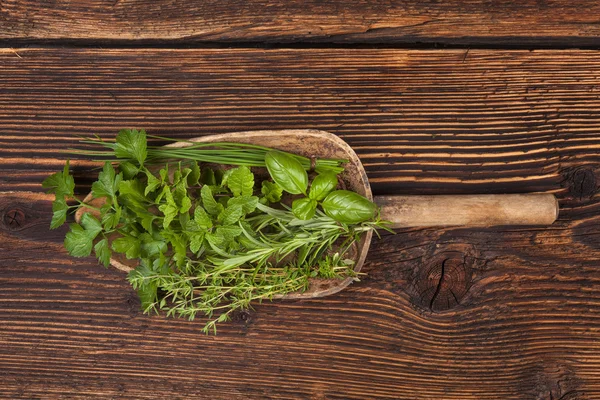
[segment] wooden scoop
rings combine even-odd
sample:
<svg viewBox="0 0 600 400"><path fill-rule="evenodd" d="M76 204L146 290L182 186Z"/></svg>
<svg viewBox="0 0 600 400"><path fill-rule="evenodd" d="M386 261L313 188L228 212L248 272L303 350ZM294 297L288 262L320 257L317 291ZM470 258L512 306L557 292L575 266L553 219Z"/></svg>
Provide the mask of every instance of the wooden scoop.
<svg viewBox="0 0 600 400"><path fill-rule="evenodd" d="M342 177L348 188L372 200L381 207L381 218L392 222L392 228L411 227L454 226L533 225L551 225L558 217L558 203L553 194L466 195L393 196L377 196L373 198L366 173L359 158L349 145L333 134L317 130L279 130L277 131L260 131L240 132L207 136L191 139L190 142L235 142L261 145L303 155L308 157L345 159L349 161L346 165ZM352 278L341 280L314 279L309 289L305 292L287 294L284 298L306 298L326 296L338 292L351 283ZM368 231L358 242L354 252L355 271L359 271L364 263L373 233ZM130 271L136 264L135 260L127 260L117 254L111 261L112 266L124 271ZM177 142L167 146L172 147L185 147L190 144L183 142ZM90 211L81 209L75 214L78 222L83 212ZM86 198L86 202L93 201L90 193Z"/></svg>

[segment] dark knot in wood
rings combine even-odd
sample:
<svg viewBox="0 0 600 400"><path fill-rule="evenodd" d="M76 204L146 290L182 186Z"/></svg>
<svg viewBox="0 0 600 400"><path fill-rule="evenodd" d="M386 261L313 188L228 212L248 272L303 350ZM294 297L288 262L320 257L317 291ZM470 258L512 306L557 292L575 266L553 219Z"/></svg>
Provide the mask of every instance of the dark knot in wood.
<svg viewBox="0 0 600 400"><path fill-rule="evenodd" d="M3 224L7 229L12 230L17 230L21 229L24 225L25 221L25 214L22 210L18 209L12 209L5 212L3 218Z"/></svg>
<svg viewBox="0 0 600 400"><path fill-rule="evenodd" d="M594 170L587 167L579 167L570 172L567 177L567 184L572 197L580 199L592 197L598 191L598 185Z"/></svg>
<svg viewBox="0 0 600 400"><path fill-rule="evenodd" d="M473 257L460 246L445 245L447 246L438 247L432 256L425 260L418 274L414 275L416 279L412 285L417 290L416 302L423 308L433 312L440 312L449 310L459 305L471 286Z"/></svg>

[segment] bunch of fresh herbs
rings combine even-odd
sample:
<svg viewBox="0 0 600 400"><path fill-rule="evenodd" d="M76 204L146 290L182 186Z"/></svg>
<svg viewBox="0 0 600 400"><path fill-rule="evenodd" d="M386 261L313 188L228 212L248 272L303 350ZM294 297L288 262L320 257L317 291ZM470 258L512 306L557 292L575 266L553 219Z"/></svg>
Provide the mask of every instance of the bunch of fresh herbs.
<svg viewBox="0 0 600 400"><path fill-rule="evenodd" d="M94 138L83 142L100 145L104 150L78 152L87 155L109 157L92 188L92 198L104 200L97 206L83 202L74 195L75 184L67 163L62 171L49 176L42 185L55 195L51 228L55 229L65 223L69 212L84 208L80 223L72 223L63 243L69 254L76 257L87 257L93 252L101 263L108 267L114 252L122 254L128 259L137 259L137 266L127 277L138 293L145 312L164 310L168 314L194 319L198 313L210 317L204 331L216 330L216 323L229 319L233 311L247 308L254 302L308 289L310 280L315 278L342 279L357 276L347 252L364 232L383 226L374 203L354 192L338 189L338 174L342 171L341 160L316 160L313 165L318 173L311 181L307 172L311 167L311 159L259 146L230 143L193 144L183 148L149 147L144 130L122 130L113 143ZM254 173L251 167L266 167L265 179Z"/></svg>

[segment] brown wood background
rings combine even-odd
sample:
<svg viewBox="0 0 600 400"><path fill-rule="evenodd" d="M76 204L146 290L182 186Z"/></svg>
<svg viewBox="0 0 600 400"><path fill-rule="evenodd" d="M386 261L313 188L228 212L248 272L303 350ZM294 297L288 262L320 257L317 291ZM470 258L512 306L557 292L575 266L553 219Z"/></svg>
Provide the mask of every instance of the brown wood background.
<svg viewBox="0 0 600 400"><path fill-rule="evenodd" d="M35 1L0 0L0 153L0 397L10 399L267 399L599 399L600 395L600 204L598 195L600 166L600 68L598 2L534 1L515 2L451 1L358 2L316 1L285 5L267 2L203 2L127 0ZM66 230L48 231L51 198L43 193L40 182L65 163L64 149L78 145L76 135L112 136L122 127L142 127L153 133L180 138L251 129L317 128L338 134L354 147L364 163L376 194L555 193L561 202L561 218L549 228L505 227L482 229L406 229L373 242L362 281L329 298L263 304L220 327L218 337L201 334L202 323L141 315L137 298L119 272L101 267L92 259L69 259L61 245ZM79 193L86 193L96 172L90 159L73 158Z"/></svg>

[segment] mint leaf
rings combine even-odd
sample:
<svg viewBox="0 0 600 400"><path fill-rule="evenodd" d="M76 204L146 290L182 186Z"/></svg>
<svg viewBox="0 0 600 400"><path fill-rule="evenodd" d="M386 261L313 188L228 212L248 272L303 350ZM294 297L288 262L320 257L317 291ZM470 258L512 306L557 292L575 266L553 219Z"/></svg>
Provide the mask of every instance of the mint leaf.
<svg viewBox="0 0 600 400"><path fill-rule="evenodd" d="M190 249L192 252L196 254L201 248L204 242L205 234L205 232L194 232L194 234L190 236Z"/></svg>
<svg viewBox="0 0 600 400"><path fill-rule="evenodd" d="M188 186L194 186L198 185L201 174L199 164L195 161L193 161L190 167L190 172L187 176L187 182Z"/></svg>
<svg viewBox="0 0 600 400"><path fill-rule="evenodd" d="M118 158L132 159L137 161L142 167L147 156L147 140L145 130L134 130L126 129L120 131L116 137L115 154Z"/></svg>
<svg viewBox="0 0 600 400"><path fill-rule="evenodd" d="M210 168L207 167L202 169L201 174L199 180L199 182L205 185L210 185L212 186L217 185L216 177L215 176L215 172Z"/></svg>
<svg viewBox="0 0 600 400"><path fill-rule="evenodd" d="M273 182L267 181L263 181L262 184L261 192L266 200L270 203L275 203L281 201L281 197L284 190L277 184Z"/></svg>
<svg viewBox="0 0 600 400"><path fill-rule="evenodd" d="M45 179L42 184L42 187L49 189L46 193L54 193L56 196L56 198L67 196L73 196L75 186L74 179L69 173L69 161L67 161L65 167L64 165L63 171L55 173Z"/></svg>
<svg viewBox="0 0 600 400"><path fill-rule="evenodd" d="M201 195L202 203L204 208L209 214L214 215L219 215L224 209L222 204L217 203L213 196L212 191L210 187L206 185L204 185L201 190Z"/></svg>
<svg viewBox="0 0 600 400"><path fill-rule="evenodd" d="M53 214L51 222L50 229L55 229L61 226L65 223L68 210L68 206L63 196L62 198L57 198L52 204L52 208Z"/></svg>
<svg viewBox="0 0 600 400"><path fill-rule="evenodd" d="M179 211L179 209L175 203L166 203L159 206L159 210L163 213L164 217L163 222L163 229L167 229L171 223L175 218L177 215Z"/></svg>
<svg viewBox="0 0 600 400"><path fill-rule="evenodd" d="M242 207L243 214L248 214L254 212L257 206L258 202L258 197L254 196L250 196L242 195L242 196L230 198L227 202L227 206L233 206L238 205Z"/></svg>
<svg viewBox="0 0 600 400"><path fill-rule="evenodd" d="M124 253L128 259L136 258L140 256L141 245L140 240L132 236L123 236L112 241L112 250L113 250L119 253Z"/></svg>
<svg viewBox="0 0 600 400"><path fill-rule="evenodd" d="M225 242L229 242L233 240L242 233L242 229L238 226L231 225L229 226L221 226L217 227L216 232L216 234L221 236L224 238Z"/></svg>
<svg viewBox="0 0 600 400"><path fill-rule="evenodd" d="M237 223L243 215L242 206L237 204L229 206L225 209L219 214L218 219L222 225L231 225Z"/></svg>
<svg viewBox="0 0 600 400"><path fill-rule="evenodd" d="M99 261L107 268L110 264L110 260L112 253L109 247L108 240L105 238L96 243L94 247L95 254Z"/></svg>
<svg viewBox="0 0 600 400"><path fill-rule="evenodd" d="M227 180L227 185L235 197L241 196L242 195L247 196L251 196L253 192L254 184L254 176L248 167L244 166L239 167L231 170Z"/></svg>
<svg viewBox="0 0 600 400"><path fill-rule="evenodd" d="M98 180L92 184L92 193L95 198L104 197L113 198L116 194L117 190L119 189L119 185L123 177L123 173L116 174L114 169L110 162L106 162L104 165L103 170L99 173Z"/></svg>
<svg viewBox="0 0 600 400"><path fill-rule="evenodd" d="M213 226L211 218L209 216L203 208L199 206L197 206L194 211L194 220L198 225L200 227L208 230L209 229Z"/></svg>
<svg viewBox="0 0 600 400"><path fill-rule="evenodd" d="M78 257L85 257L90 255L92 248L93 244L93 240L81 225L75 223L70 225L70 231L65 235L64 245L67 250L71 256Z"/></svg>

